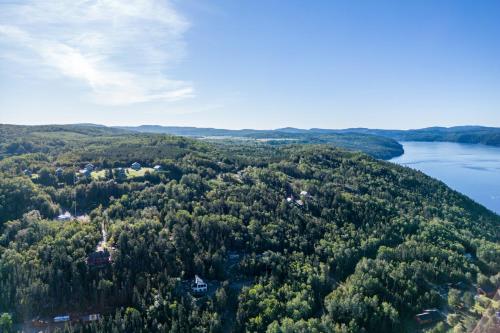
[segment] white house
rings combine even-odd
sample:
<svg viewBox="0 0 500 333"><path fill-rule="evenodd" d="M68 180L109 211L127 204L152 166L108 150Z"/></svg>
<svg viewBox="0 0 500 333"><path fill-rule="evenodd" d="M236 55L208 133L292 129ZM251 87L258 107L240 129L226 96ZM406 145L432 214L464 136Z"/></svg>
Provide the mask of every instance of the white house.
<svg viewBox="0 0 500 333"><path fill-rule="evenodd" d="M192 291L196 293L203 293L207 292L207 284L197 275L195 275L195 280L191 287Z"/></svg>
<svg viewBox="0 0 500 333"><path fill-rule="evenodd" d="M308 192L306 191L301 191L300 194L300 196L307 197L308 196Z"/></svg>
<svg viewBox="0 0 500 333"><path fill-rule="evenodd" d="M72 217L71 214L67 211L63 214L58 215L57 220L60 221L67 221L71 220Z"/></svg>
<svg viewBox="0 0 500 333"><path fill-rule="evenodd" d="M137 162L133 162L135 163L132 163L131 167L133 170L137 170L136 171L141 169L141 165Z"/></svg>
<svg viewBox="0 0 500 333"><path fill-rule="evenodd" d="M153 169L154 169L155 172L158 172L162 170L162 166L160 165L155 165Z"/></svg>

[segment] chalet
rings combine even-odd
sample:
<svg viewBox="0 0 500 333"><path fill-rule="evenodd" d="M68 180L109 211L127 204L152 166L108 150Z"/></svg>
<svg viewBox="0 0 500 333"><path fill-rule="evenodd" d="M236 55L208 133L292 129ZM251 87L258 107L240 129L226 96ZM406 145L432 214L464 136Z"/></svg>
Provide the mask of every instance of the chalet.
<svg viewBox="0 0 500 333"><path fill-rule="evenodd" d="M60 221L68 221L72 219L72 218L71 214L67 211L63 214L61 214L57 216L57 220Z"/></svg>
<svg viewBox="0 0 500 333"><path fill-rule="evenodd" d="M25 169L24 171L23 169L23 174L27 176L31 176L32 174L32 173L29 169Z"/></svg>
<svg viewBox="0 0 500 333"><path fill-rule="evenodd" d="M195 275L195 279L191 287L192 291L196 293L206 293L208 288L206 283L197 275Z"/></svg>
<svg viewBox="0 0 500 333"><path fill-rule="evenodd" d="M488 285L488 286L479 287L478 285L477 292L479 295L483 295L489 298L493 298L495 295L497 291L497 289L493 286Z"/></svg>
<svg viewBox="0 0 500 333"><path fill-rule="evenodd" d="M137 171L141 169L141 165L137 162L133 162L135 163L132 163L131 168L132 169Z"/></svg>
<svg viewBox="0 0 500 333"><path fill-rule="evenodd" d="M63 169L59 167L59 169L58 167L55 171L55 175L58 177L62 177L63 173Z"/></svg>
<svg viewBox="0 0 500 333"><path fill-rule="evenodd" d="M160 165L155 165L153 169L154 169L155 172L159 172L162 171L162 166Z"/></svg>
<svg viewBox="0 0 500 333"><path fill-rule="evenodd" d="M87 165L86 163L85 169L89 170L90 172L94 171L95 168L93 164L92 163L88 163Z"/></svg>
<svg viewBox="0 0 500 333"><path fill-rule="evenodd" d="M437 309L428 309L421 313L416 315L415 318L416 322L420 325L423 325L436 322L442 319L442 317L440 313Z"/></svg>
<svg viewBox="0 0 500 333"><path fill-rule="evenodd" d="M62 316L57 316L53 318L54 323L58 323L71 321L70 320L70 316L68 315L60 315Z"/></svg>
<svg viewBox="0 0 500 333"><path fill-rule="evenodd" d="M88 256L86 261L87 265L96 267L99 266L103 266L108 264L112 261L110 252L105 249L101 249L103 250L99 250L92 253Z"/></svg>

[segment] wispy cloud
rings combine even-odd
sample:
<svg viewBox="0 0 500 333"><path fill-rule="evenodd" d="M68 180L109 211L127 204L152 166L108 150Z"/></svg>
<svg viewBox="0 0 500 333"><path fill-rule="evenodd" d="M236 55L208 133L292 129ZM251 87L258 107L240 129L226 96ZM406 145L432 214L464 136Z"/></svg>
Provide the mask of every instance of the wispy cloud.
<svg viewBox="0 0 500 333"><path fill-rule="evenodd" d="M193 96L192 83L169 78L166 74L170 66L181 60L184 54L184 45L183 36L190 25L173 7L169 1L143 0L22 0L19 1L0 2L0 44L12 60L17 52L25 64L27 56L35 68L51 68L61 75L84 82L90 89L94 101L103 104L119 105L158 100L172 101Z"/></svg>

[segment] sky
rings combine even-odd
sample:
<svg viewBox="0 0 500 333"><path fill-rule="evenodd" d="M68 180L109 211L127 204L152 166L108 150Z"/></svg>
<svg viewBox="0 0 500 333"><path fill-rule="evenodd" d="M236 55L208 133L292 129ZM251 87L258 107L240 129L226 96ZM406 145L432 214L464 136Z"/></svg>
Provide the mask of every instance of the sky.
<svg viewBox="0 0 500 333"><path fill-rule="evenodd" d="M289 126L304 128L338 128L359 127L382 128L418 128L430 126L478 125L500 126L500 1L494 0L345 1L261 0L248 1L224 0L0 0L0 123L39 124L92 123L108 125L155 125L269 129Z"/></svg>

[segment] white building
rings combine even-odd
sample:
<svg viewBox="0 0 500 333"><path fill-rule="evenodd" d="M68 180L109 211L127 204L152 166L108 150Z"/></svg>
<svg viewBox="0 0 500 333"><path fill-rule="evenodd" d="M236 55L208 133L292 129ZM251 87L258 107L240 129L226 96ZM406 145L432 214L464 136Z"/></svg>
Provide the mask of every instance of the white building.
<svg viewBox="0 0 500 333"><path fill-rule="evenodd" d="M191 287L192 291L196 293L203 293L207 292L207 284L197 275L195 275L195 280Z"/></svg>
<svg viewBox="0 0 500 333"><path fill-rule="evenodd" d="M67 211L63 214L58 215L57 220L60 221L67 221L71 220L72 217L71 214Z"/></svg>
<svg viewBox="0 0 500 333"><path fill-rule="evenodd" d="M155 165L153 169L154 169L155 172L158 172L162 170L162 166L160 165Z"/></svg>
<svg viewBox="0 0 500 333"><path fill-rule="evenodd" d="M137 162L134 162L131 166L132 169L135 170L139 170L141 169L141 165Z"/></svg>

